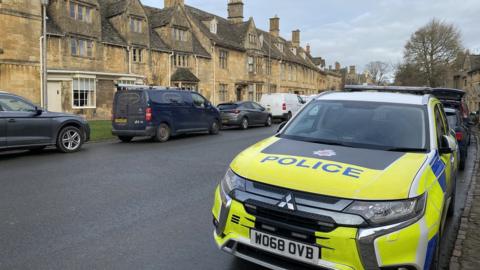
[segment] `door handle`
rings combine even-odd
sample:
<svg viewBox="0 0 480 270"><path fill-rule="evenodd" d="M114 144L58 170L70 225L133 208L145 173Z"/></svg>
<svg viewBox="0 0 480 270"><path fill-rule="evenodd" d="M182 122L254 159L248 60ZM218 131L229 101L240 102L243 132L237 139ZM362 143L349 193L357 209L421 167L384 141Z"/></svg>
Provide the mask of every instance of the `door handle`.
<svg viewBox="0 0 480 270"><path fill-rule="evenodd" d="M17 121L14 119L10 119L9 118L8 123L14 123Z"/></svg>

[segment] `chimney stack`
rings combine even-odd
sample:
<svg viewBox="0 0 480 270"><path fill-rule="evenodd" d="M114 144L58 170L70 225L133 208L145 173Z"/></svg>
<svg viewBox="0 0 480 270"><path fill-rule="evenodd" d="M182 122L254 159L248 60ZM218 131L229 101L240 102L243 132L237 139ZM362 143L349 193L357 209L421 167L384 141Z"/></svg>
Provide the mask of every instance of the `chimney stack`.
<svg viewBox="0 0 480 270"><path fill-rule="evenodd" d="M335 62L335 71L339 72L341 68L341 66L339 62Z"/></svg>
<svg viewBox="0 0 480 270"><path fill-rule="evenodd" d="M229 0L228 5L228 18L229 22L234 23L242 23L244 18L244 5L242 0Z"/></svg>
<svg viewBox="0 0 480 270"><path fill-rule="evenodd" d="M306 52L309 54L311 54L311 48L310 44L307 44L306 47Z"/></svg>
<svg viewBox="0 0 480 270"><path fill-rule="evenodd" d="M297 30L292 31L292 45L295 47L300 47L300 30L297 29Z"/></svg>
<svg viewBox="0 0 480 270"><path fill-rule="evenodd" d="M356 74L356 66L355 65L351 65L350 68L350 74Z"/></svg>
<svg viewBox="0 0 480 270"><path fill-rule="evenodd" d="M164 7L167 8L173 7L177 5L185 6L184 5L184 0L164 0Z"/></svg>
<svg viewBox="0 0 480 270"><path fill-rule="evenodd" d="M275 37L279 37L280 31L280 17L279 19L277 15L274 16L276 17L270 18L270 34L274 36Z"/></svg>

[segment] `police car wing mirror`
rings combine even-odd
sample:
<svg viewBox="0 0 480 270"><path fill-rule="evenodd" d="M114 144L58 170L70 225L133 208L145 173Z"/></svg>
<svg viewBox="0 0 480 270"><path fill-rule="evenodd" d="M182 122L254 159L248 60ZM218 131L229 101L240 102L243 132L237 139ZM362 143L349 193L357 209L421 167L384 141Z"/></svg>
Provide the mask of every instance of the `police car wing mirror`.
<svg viewBox="0 0 480 270"><path fill-rule="evenodd" d="M277 133L278 133L284 128L287 123L288 122L284 122L280 123L280 124L278 128Z"/></svg>
<svg viewBox="0 0 480 270"><path fill-rule="evenodd" d="M441 155L446 154L450 154L454 152L455 146L453 145L454 143L450 141L448 136L444 135L445 136L442 136L439 147L439 152Z"/></svg>

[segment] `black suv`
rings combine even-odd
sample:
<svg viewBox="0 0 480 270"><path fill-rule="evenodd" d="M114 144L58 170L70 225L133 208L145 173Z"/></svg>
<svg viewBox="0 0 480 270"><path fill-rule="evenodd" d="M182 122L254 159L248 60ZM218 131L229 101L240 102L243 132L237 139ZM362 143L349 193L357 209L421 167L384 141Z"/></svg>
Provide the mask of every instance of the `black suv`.
<svg viewBox="0 0 480 270"><path fill-rule="evenodd" d="M84 142L88 141L90 137L90 129L86 120L80 116L68 114L44 111L22 97L4 92L0 92L0 150L22 149L41 150L48 146L56 146L59 151L66 153L75 152L79 150Z"/></svg>

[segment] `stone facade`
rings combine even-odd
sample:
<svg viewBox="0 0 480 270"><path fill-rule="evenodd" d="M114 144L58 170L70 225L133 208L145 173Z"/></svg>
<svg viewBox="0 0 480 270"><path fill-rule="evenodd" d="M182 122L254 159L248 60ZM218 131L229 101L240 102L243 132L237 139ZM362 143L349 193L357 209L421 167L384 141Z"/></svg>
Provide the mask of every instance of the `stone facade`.
<svg viewBox="0 0 480 270"><path fill-rule="evenodd" d="M466 98L468 106L471 111L476 111L480 110L480 55L474 55L467 52L463 64L462 68L454 75L453 80L453 87L458 89L462 89L466 91Z"/></svg>
<svg viewBox="0 0 480 270"><path fill-rule="evenodd" d="M116 83L158 85L169 86L198 91L215 104L228 101L245 100L259 100L263 93L288 92L306 95L315 94L324 90L341 89L341 76L336 72L322 70L314 62L308 45L305 50L301 45L301 30L293 30L290 41L279 36L281 18L275 17L270 20L270 31L258 29L253 18L244 21L243 14L244 4L242 0L230 0L227 4L229 18L224 18L187 5L181 0L165 0L165 7L161 9L145 6L138 0L51 0L47 9L48 16L47 29L48 110L79 113L91 118L105 119L110 117L113 97ZM2 25L0 32L4 38L0 42L0 89L24 96L37 103L41 101L40 63L41 10L40 1L20 0L1 0L0 5L0 21Z"/></svg>

